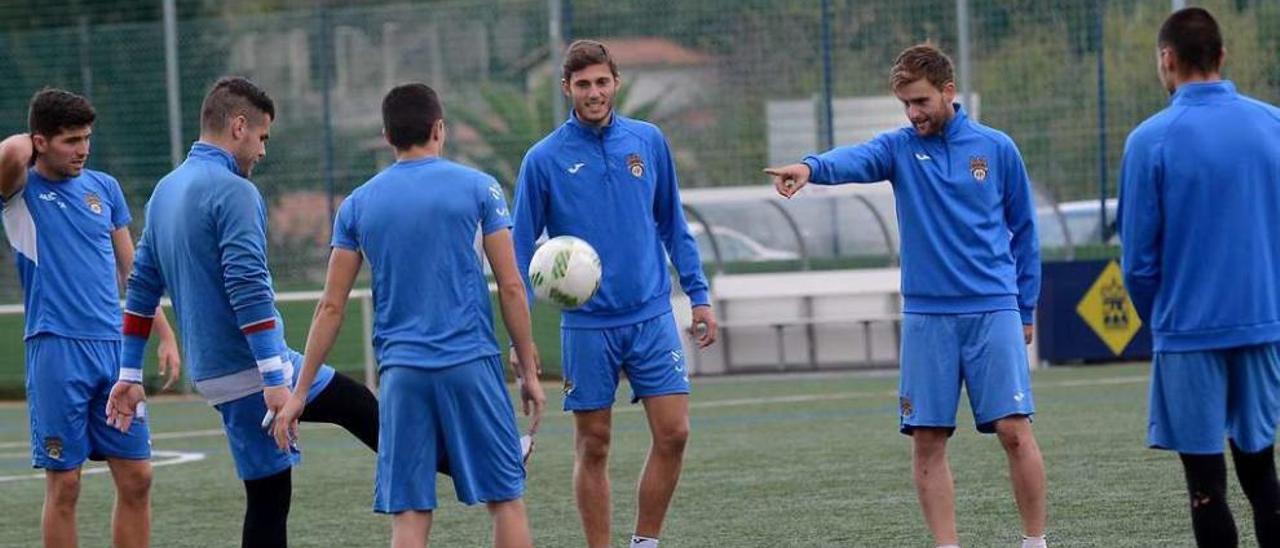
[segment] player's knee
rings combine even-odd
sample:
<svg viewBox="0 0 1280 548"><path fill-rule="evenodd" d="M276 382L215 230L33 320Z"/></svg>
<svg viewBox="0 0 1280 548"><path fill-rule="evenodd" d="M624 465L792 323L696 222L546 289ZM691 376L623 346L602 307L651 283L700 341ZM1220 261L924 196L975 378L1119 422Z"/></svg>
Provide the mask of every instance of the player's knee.
<svg viewBox="0 0 1280 548"><path fill-rule="evenodd" d="M682 454L686 446L690 432L689 426L687 422L683 422L678 424L667 426L654 430L653 442L654 448L658 451L675 454Z"/></svg>
<svg viewBox="0 0 1280 548"><path fill-rule="evenodd" d="M1207 455L1200 455L1180 454L1183 463L1186 479L1186 486L1190 501L1190 506L1193 511L1210 509L1220 504L1224 504L1226 495L1226 463L1221 454Z"/></svg>
<svg viewBox="0 0 1280 548"><path fill-rule="evenodd" d="M519 498L511 500L491 502L486 503L486 508L490 514L497 516L501 515L520 516L524 516L526 512L524 503L522 498Z"/></svg>
<svg viewBox="0 0 1280 548"><path fill-rule="evenodd" d="M1220 502L1224 493L1220 493L1215 490L1197 489L1189 492L1190 498L1190 505L1193 510L1198 510L1209 507Z"/></svg>
<svg viewBox="0 0 1280 548"><path fill-rule="evenodd" d="M914 453L917 458L925 458L944 457L946 452L946 447L949 432L945 429L925 428L917 428L912 430L912 441Z"/></svg>
<svg viewBox="0 0 1280 548"><path fill-rule="evenodd" d="M611 432L606 428L585 428L578 431L576 442L576 450L580 459L588 463L599 463L607 460L611 441Z"/></svg>
<svg viewBox="0 0 1280 548"><path fill-rule="evenodd" d="M997 436L1001 444L1006 451L1010 453L1016 453L1025 445L1026 441L1025 436L1023 433L1013 429L997 429Z"/></svg>
<svg viewBox="0 0 1280 548"><path fill-rule="evenodd" d="M119 474L116 480L117 494L123 502L131 504L145 504L148 500L153 474L150 466L133 468L126 472Z"/></svg>
<svg viewBox="0 0 1280 548"><path fill-rule="evenodd" d="M64 472L51 475L48 482L47 503L61 509L73 509L77 503L81 484L79 474L74 472Z"/></svg>
<svg viewBox="0 0 1280 548"><path fill-rule="evenodd" d="M997 436L1005 450L1010 453L1014 453L1018 452L1032 442L1031 435L1025 417L1014 417L1000 420L996 422L995 427Z"/></svg>

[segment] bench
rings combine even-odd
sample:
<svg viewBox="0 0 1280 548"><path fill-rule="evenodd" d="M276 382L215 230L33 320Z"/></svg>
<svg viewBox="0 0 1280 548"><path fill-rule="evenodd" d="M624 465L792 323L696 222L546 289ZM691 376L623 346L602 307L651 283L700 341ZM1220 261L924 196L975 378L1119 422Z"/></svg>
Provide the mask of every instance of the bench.
<svg viewBox="0 0 1280 548"><path fill-rule="evenodd" d="M901 304L898 269L883 269L755 274L721 274L714 279L713 296L721 331L719 343L704 353L695 353L694 372L701 374L724 374L759 371L819 370L825 368L884 367L897 365L900 340Z"/></svg>

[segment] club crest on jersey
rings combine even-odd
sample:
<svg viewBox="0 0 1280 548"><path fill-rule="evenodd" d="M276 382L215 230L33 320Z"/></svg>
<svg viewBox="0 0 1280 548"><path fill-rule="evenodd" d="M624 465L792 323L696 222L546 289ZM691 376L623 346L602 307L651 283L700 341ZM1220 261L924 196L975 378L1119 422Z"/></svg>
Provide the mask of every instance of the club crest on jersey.
<svg viewBox="0 0 1280 548"><path fill-rule="evenodd" d="M62 460L63 448L63 441L58 437L51 437L53 436L44 438L44 449L48 457L54 460Z"/></svg>
<svg viewBox="0 0 1280 548"><path fill-rule="evenodd" d="M99 196L92 192L88 192L85 196L85 201L89 208L93 213L101 215L104 212L101 204L101 200Z"/></svg>
<svg viewBox="0 0 1280 548"><path fill-rule="evenodd" d="M988 174L988 163L985 156L971 156L969 160L969 168L972 175L979 183L984 182L984 181Z"/></svg>
<svg viewBox="0 0 1280 548"><path fill-rule="evenodd" d="M637 178L643 177L645 168L643 161L639 155L634 153L628 155L626 159L630 173Z"/></svg>

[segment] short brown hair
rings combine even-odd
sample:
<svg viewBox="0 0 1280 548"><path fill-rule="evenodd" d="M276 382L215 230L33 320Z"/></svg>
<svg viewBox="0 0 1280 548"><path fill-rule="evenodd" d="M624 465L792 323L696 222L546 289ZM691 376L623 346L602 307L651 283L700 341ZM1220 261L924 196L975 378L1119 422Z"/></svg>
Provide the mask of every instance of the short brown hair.
<svg viewBox="0 0 1280 548"><path fill-rule="evenodd" d="M219 133L226 131L232 118L239 115L248 115L251 110L260 112L274 121L275 115L275 106L273 100L259 87L243 77L228 76L218 80L204 98L201 109L201 130L213 133Z"/></svg>
<svg viewBox="0 0 1280 548"><path fill-rule="evenodd" d="M1181 66L1186 70L1191 70L1207 74L1219 71L1223 52L1223 40L1219 26L1211 14L1203 8L1192 7L1177 11L1166 19L1159 31L1157 40L1159 47L1168 47L1173 49Z"/></svg>
<svg viewBox="0 0 1280 548"><path fill-rule="evenodd" d="M930 43L925 43L909 47L899 54L895 60L890 73L891 86L894 90L923 78L927 80L936 88L940 90L947 84L954 81L954 71L952 62L948 56Z"/></svg>
<svg viewBox="0 0 1280 548"><path fill-rule="evenodd" d="M413 83L395 87L387 93L382 104L383 128L390 143L398 150L407 150L416 145L424 145L430 140L434 126L443 116L442 104L436 92L424 83Z"/></svg>
<svg viewBox="0 0 1280 548"><path fill-rule="evenodd" d="M30 101L28 122L30 133L41 135L51 139L66 131L92 125L96 118L96 111L85 97L61 89L45 88L36 93Z"/></svg>
<svg viewBox="0 0 1280 548"><path fill-rule="evenodd" d="M573 73L597 64L607 64L613 76L618 77L618 69L606 46L600 42L592 40L577 40L570 44L566 52L562 72L562 76L565 81L569 80Z"/></svg>

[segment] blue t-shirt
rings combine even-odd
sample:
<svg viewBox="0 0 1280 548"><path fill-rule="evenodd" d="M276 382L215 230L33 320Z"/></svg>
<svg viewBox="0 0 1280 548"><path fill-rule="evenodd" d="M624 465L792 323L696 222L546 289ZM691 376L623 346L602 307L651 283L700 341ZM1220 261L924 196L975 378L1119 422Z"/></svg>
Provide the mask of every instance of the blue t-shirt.
<svg viewBox="0 0 1280 548"><path fill-rule="evenodd" d="M487 282L476 244L478 230L485 235L511 227L510 216L502 189L491 176L443 159L433 157L395 163L359 187L342 203L336 219L332 246L361 252L371 267L374 310L373 341L379 366L405 366L442 368L498 354Z"/></svg>
<svg viewBox="0 0 1280 548"><path fill-rule="evenodd" d="M25 339L44 333L79 339L119 340L121 336L121 312L112 232L129 224L131 218L119 182L106 173L85 169L78 177L54 182L29 168L25 187L4 202L3 223L10 244L15 251L17 268L24 291L25 321Z"/></svg>

